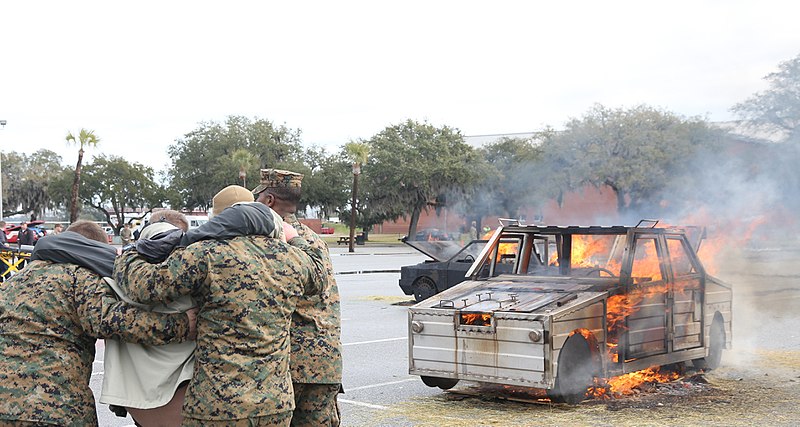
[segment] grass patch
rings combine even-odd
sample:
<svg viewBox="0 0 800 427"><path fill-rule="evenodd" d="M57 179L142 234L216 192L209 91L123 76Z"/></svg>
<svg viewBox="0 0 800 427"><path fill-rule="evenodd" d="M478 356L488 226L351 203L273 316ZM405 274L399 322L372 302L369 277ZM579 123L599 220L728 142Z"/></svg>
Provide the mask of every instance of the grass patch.
<svg viewBox="0 0 800 427"><path fill-rule="evenodd" d="M397 234L379 234L369 233L368 239L365 243L365 246L375 245L379 245L383 246L388 245L395 245L402 246L403 244L399 239L404 236ZM329 246L347 246L338 244L339 238L343 236L349 236L349 230L344 233L329 235L320 235Z"/></svg>

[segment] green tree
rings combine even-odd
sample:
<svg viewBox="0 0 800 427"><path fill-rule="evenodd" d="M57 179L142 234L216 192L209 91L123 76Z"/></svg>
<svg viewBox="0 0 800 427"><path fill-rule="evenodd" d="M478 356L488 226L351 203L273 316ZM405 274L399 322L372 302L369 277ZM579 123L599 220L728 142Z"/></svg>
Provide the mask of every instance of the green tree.
<svg viewBox="0 0 800 427"><path fill-rule="evenodd" d="M476 222L478 228L481 229L481 221L483 217L491 215L514 218L518 218L522 207L530 204L534 200L532 196L538 187L538 182L531 179L534 174L541 166L542 147L538 135L531 139L513 138L503 138L498 141L479 148L476 163L471 167L479 174L479 179L475 186L468 190L459 209L465 217Z"/></svg>
<svg viewBox="0 0 800 427"><path fill-rule="evenodd" d="M686 173L688 164L694 153L716 140L716 132L709 128L705 120L698 118L684 118L670 112L663 111L647 106L639 106L629 109L611 109L597 104L580 119L572 119L566 125L565 130L556 137L552 144L547 144L545 157L549 162L550 173L557 174L566 170L567 174L560 177L562 187L576 187L587 184L610 187L616 195L618 211L624 215L630 213L648 214L654 211L666 185L674 176Z"/></svg>
<svg viewBox="0 0 800 427"><path fill-rule="evenodd" d="M746 100L735 105L732 109L743 121L754 135L766 135L768 139L781 139L784 144L764 146L759 151L763 153L779 150L780 154L768 154L761 159L756 155L747 156L739 161L751 160L751 165L745 165L746 168L760 170L760 178L770 180L770 186L776 189L777 209L797 210L800 202L796 196L797 189L800 185L800 170L796 167L800 160L800 54L796 58L780 63L777 71L769 74L764 78L768 83L768 89L756 93Z"/></svg>
<svg viewBox="0 0 800 427"><path fill-rule="evenodd" d="M260 119L251 120L240 116L230 116L224 124L213 122L204 122L168 148L168 152L172 160L172 167L169 172L169 183L170 191L179 196L172 200L178 204L172 207L197 208L208 208L214 195L225 186L238 183L242 165L234 161L233 154L239 150L244 150L254 155L254 162L244 170L247 176L258 176L259 169L269 167L284 167L288 164L293 164L302 156L302 148L299 141L300 132L281 126L276 126L268 120Z"/></svg>
<svg viewBox="0 0 800 427"><path fill-rule="evenodd" d="M100 156L95 158L93 162L85 167L84 180L84 189L82 201L85 205L93 207L103 215L108 225L115 228L115 234L118 234L125 221L124 214L126 210L132 210L141 211L162 205L164 193L154 179L154 173L152 169L137 163L130 163L121 157L115 156Z"/></svg>
<svg viewBox="0 0 800 427"><path fill-rule="evenodd" d="M458 130L446 126L438 128L430 124L408 120L402 123L388 127L368 140L370 164L365 170L364 181L370 198L365 202L371 211L371 219L390 220L408 216L410 220L408 236L415 236L420 213L444 194L454 198L475 184L477 174L470 167L476 154L473 148L466 144Z"/></svg>
<svg viewBox="0 0 800 427"><path fill-rule="evenodd" d="M79 146L77 163L74 173L74 177L71 194L70 205L70 216L69 221L74 223L78 218L78 213L79 209L78 205L80 184L81 180L81 173L84 150L85 147L96 147L100 140L91 130L81 129L77 139L70 131L65 138L68 144L75 144Z"/></svg>
<svg viewBox="0 0 800 427"><path fill-rule="evenodd" d="M49 150L41 149L29 155L22 153L11 152L2 154L3 176L4 217L20 214L29 214L31 221L39 218L46 209L54 208L65 200L55 195L51 190L53 182L57 180L65 169L61 164L61 157L54 152Z"/></svg>
<svg viewBox="0 0 800 427"><path fill-rule="evenodd" d="M746 100L733 106L732 111L736 113L750 126L757 129L764 129L768 131L776 128L785 133L787 142L800 143L800 54L797 57L779 64L778 71L768 74L764 79L768 82L769 88L761 92L756 93Z"/></svg>
<svg viewBox="0 0 800 427"><path fill-rule="evenodd" d="M303 182L302 203L319 209L320 217L326 219L335 214L341 216L343 209L347 204L351 189L350 185L351 179L350 164L342 152L328 155L324 149L317 147L310 147L306 152L303 162L308 169Z"/></svg>

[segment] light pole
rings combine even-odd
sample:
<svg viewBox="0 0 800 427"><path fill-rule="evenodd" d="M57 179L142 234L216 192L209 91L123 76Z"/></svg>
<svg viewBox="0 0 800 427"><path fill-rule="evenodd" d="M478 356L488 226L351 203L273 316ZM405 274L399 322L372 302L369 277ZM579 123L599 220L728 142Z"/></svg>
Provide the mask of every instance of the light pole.
<svg viewBox="0 0 800 427"><path fill-rule="evenodd" d="M2 153L0 149L0 221L4 219L3 212L3 201L2 180ZM6 124L7 124L7 120L0 120L0 125L3 130Z"/></svg>

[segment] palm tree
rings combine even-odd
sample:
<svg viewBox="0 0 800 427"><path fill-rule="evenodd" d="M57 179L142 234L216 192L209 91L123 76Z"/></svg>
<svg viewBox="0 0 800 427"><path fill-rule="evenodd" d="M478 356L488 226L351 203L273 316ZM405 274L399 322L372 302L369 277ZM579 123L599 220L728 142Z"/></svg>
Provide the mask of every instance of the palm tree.
<svg viewBox="0 0 800 427"><path fill-rule="evenodd" d="M354 252L354 244L356 221L356 206L358 187L358 178L361 172L361 166L367 162L369 154L369 146L365 143L361 141L352 141L344 145L344 150L349 159L352 161L353 183L351 210L351 214L349 240L349 252Z"/></svg>
<svg viewBox="0 0 800 427"><path fill-rule="evenodd" d="M70 131L66 137L67 144L75 144L79 145L78 158L72 187L72 191L70 203L70 222L75 222L78 218L78 201L80 181L82 165L82 161L84 153L84 147L96 147L100 140L94 133L92 130L81 129L77 139L75 137Z"/></svg>
<svg viewBox="0 0 800 427"><path fill-rule="evenodd" d="M231 157L233 161L239 168L239 176L242 180L242 186L247 188L246 181L247 171L251 168L255 161L256 157L246 149L238 149L232 153Z"/></svg>

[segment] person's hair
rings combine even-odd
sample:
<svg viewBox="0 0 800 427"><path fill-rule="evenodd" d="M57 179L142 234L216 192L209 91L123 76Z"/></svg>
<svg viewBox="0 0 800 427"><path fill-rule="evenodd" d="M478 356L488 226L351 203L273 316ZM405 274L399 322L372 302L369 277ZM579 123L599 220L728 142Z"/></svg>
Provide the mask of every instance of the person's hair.
<svg viewBox="0 0 800 427"><path fill-rule="evenodd" d="M188 231L189 225L187 218L184 214L174 210L162 210L152 214L149 223L164 222L171 224L185 232Z"/></svg>
<svg viewBox="0 0 800 427"><path fill-rule="evenodd" d="M265 191L271 194L277 198L293 204L298 204L300 200L301 196L301 188L296 186L289 187L277 187L267 188Z"/></svg>
<svg viewBox="0 0 800 427"><path fill-rule="evenodd" d="M106 233L97 223L87 220L79 220L71 224L70 224L66 231L70 231L75 232L91 240L94 240L106 244L108 243L108 238Z"/></svg>
<svg viewBox="0 0 800 427"><path fill-rule="evenodd" d="M58 228L59 227L63 228L63 225L60 223L58 223L54 225L54 228Z"/></svg>
<svg viewBox="0 0 800 427"><path fill-rule="evenodd" d="M0 221L0 227L5 227L7 223L4 221Z"/></svg>

